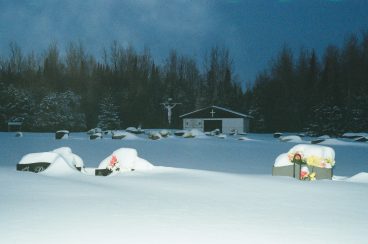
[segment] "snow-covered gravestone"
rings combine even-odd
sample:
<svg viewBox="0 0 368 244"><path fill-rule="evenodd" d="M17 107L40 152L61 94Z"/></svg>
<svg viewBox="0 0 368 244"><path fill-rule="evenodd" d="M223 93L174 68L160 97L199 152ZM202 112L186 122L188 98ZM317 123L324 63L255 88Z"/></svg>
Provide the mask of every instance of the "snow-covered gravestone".
<svg viewBox="0 0 368 244"><path fill-rule="evenodd" d="M129 127L125 129L125 131L130 133L137 134L143 134L145 131L140 127L137 128L133 127Z"/></svg>
<svg viewBox="0 0 368 244"><path fill-rule="evenodd" d="M87 133L88 135L92 135L96 133L102 133L102 129L97 127L97 128L90 129Z"/></svg>
<svg viewBox="0 0 368 244"><path fill-rule="evenodd" d="M273 135L274 138L280 138L282 135L282 133L280 132L275 132Z"/></svg>
<svg viewBox="0 0 368 244"><path fill-rule="evenodd" d="M176 136L180 136L180 137L184 135L186 131L184 130L178 130L174 132L175 137Z"/></svg>
<svg viewBox="0 0 368 244"><path fill-rule="evenodd" d="M55 135L55 139L57 140L64 139L68 139L69 133L69 131L65 130L58 130L60 131L56 131Z"/></svg>
<svg viewBox="0 0 368 244"><path fill-rule="evenodd" d="M131 148L120 148L112 153L112 154L103 160L99 165L98 169L96 169L95 174L97 176L106 176L111 174L115 174L119 172L133 171L138 170L149 170L155 167L150 163L144 159L140 158L136 150Z"/></svg>
<svg viewBox="0 0 368 244"><path fill-rule="evenodd" d="M197 129L193 129L189 131L184 132L183 138L203 138L207 137L206 134L201 131Z"/></svg>
<svg viewBox="0 0 368 244"><path fill-rule="evenodd" d="M90 136L90 140L102 139L102 133L95 133L91 135Z"/></svg>
<svg viewBox="0 0 368 244"><path fill-rule="evenodd" d="M112 139L121 139L125 138L127 134L125 132L119 131L116 131L112 132Z"/></svg>
<svg viewBox="0 0 368 244"><path fill-rule="evenodd" d="M273 165L272 175L277 176L288 176L304 180L327 179L332 179L333 173L333 168L335 164L335 151L330 147L315 145L300 144L291 148L288 153L281 154L276 158L274 166Z"/></svg>
<svg viewBox="0 0 368 244"><path fill-rule="evenodd" d="M161 136L166 138L167 137L170 135L170 132L167 130L164 129L159 132Z"/></svg>
<svg viewBox="0 0 368 244"><path fill-rule="evenodd" d="M155 131L151 131L148 136L149 139L154 140L158 140L162 138L161 134L159 132Z"/></svg>
<svg viewBox="0 0 368 244"><path fill-rule="evenodd" d="M51 175L70 173L72 173L78 170L80 171L84 166L83 161L79 156L73 153L70 148L66 147L62 147L49 152L31 153L24 156L17 165L17 171L28 171L38 173L44 171Z"/></svg>

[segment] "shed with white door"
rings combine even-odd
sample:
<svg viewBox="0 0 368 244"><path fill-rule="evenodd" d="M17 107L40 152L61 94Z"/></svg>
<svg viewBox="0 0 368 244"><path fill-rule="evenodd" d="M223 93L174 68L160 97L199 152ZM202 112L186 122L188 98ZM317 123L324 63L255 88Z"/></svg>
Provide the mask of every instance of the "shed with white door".
<svg viewBox="0 0 368 244"><path fill-rule="evenodd" d="M223 133L231 133L236 131L240 133L247 132L249 131L249 122L252 117L235 111L217 106L210 106L205 108L204 108L187 113L179 116L183 121L183 129L198 129L204 132L214 131L212 130L219 129Z"/></svg>

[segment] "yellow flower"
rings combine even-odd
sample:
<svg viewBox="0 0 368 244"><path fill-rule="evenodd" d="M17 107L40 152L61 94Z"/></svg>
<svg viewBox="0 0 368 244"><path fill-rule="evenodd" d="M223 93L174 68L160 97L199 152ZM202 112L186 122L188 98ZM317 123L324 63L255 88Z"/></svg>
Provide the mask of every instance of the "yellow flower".
<svg viewBox="0 0 368 244"><path fill-rule="evenodd" d="M326 161L328 163L332 165L330 166L334 166L335 162L332 158L327 158Z"/></svg>
<svg viewBox="0 0 368 244"><path fill-rule="evenodd" d="M307 164L313 166L320 167L320 164L322 160L321 159L321 158L315 156L311 156L307 158Z"/></svg>
<svg viewBox="0 0 368 244"><path fill-rule="evenodd" d="M316 177L316 173L314 171L313 173L309 174L309 178L311 182L312 181L316 180L315 175Z"/></svg>

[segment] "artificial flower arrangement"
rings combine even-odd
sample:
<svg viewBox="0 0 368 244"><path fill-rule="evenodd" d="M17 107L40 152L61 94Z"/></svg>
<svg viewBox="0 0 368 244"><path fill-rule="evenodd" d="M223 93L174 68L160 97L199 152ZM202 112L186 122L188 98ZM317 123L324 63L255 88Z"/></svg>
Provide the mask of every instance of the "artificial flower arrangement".
<svg viewBox="0 0 368 244"><path fill-rule="evenodd" d="M109 163L106 168L111 171L119 171L120 169L120 164L116 156L114 155L113 154L109 162Z"/></svg>
<svg viewBox="0 0 368 244"><path fill-rule="evenodd" d="M299 175L300 180L308 180L312 181L316 179L316 173L314 172L310 173L308 168L307 165L315 167L324 168L331 168L333 167L335 162L333 159L329 158L324 158L313 155L309 156L308 157L304 156L302 152L298 152L294 153L289 153L288 156L289 160L293 163L299 164L301 168L300 171L300 177Z"/></svg>
<svg viewBox="0 0 368 244"><path fill-rule="evenodd" d="M287 153L283 153L278 156L275 161L274 165L272 169L272 175L277 176L284 176L295 177L303 180L326 179L332 179L333 173L333 168L335 164L335 152L333 148L325 146L319 145L299 144L292 147Z"/></svg>
<svg viewBox="0 0 368 244"><path fill-rule="evenodd" d="M310 166L318 167L323 168L331 168L334 166L335 162L332 158L325 158L313 155L308 156L304 156L302 152L298 152L294 153L289 153L288 156L290 162L302 164L306 164Z"/></svg>

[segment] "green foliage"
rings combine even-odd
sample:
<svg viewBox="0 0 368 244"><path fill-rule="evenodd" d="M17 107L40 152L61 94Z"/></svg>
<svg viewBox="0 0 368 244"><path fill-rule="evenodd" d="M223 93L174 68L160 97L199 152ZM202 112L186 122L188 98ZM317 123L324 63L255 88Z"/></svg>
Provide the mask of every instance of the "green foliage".
<svg viewBox="0 0 368 244"><path fill-rule="evenodd" d="M111 93L109 93L102 97L100 104L99 102L99 109L98 122L97 126L102 129L105 130L116 130L120 129L120 125L119 110L118 106L114 103Z"/></svg>
<svg viewBox="0 0 368 244"><path fill-rule="evenodd" d="M34 115L33 128L40 131L48 131L64 129L68 130L77 131L81 131L86 130L85 120L85 116L80 110L80 97L71 91L61 92L62 93L54 92L49 94L44 97L41 101Z"/></svg>
<svg viewBox="0 0 368 244"><path fill-rule="evenodd" d="M99 125L106 129L125 128L131 126L142 126L146 128L160 128L167 127L167 115L161 103L169 97L180 103L173 111L173 127L180 128L182 124L178 116L184 113L213 104L230 108L245 113L243 102L243 93L240 87L240 83L234 74L231 60L228 49L213 48L210 55L206 59L209 65L202 70L197 66L197 61L190 57L179 55L176 51L172 51L162 65L156 65L148 49L138 53L132 46L124 47L117 42L113 42L110 49L105 49L103 59L98 61L86 52L81 43L70 43L64 52L60 51L57 43L53 41L38 59L35 54L24 55L18 45L11 43L10 57L0 57L0 79L6 87L10 85L19 90L23 90L32 96L32 102L40 105L28 110L28 117L34 119L36 123L30 124L29 130L56 130L60 129L81 130L85 128L93 128ZM6 118L17 111L9 107L3 108ZM5 96L13 105L19 103ZM2 87L0 92L7 93L7 89ZM6 128L3 122L2 129Z"/></svg>
<svg viewBox="0 0 368 244"><path fill-rule="evenodd" d="M0 128L6 129L6 123L10 120L17 118L24 118L25 128L26 128L31 126L32 122L31 116L35 108L35 103L31 93L23 89L19 89L11 85L7 85L3 83L0 83L0 118L1 124Z"/></svg>
<svg viewBox="0 0 368 244"><path fill-rule="evenodd" d="M169 98L181 103L173 111L173 127L182 127L178 115L210 105L222 106L244 113L252 115L251 127L253 131L267 132L308 130L316 134L328 134L335 135L345 131L368 131L367 111L368 101L368 31L359 36L351 35L341 48L332 45L327 47L323 55L319 55L313 50L302 49L297 56L286 45L265 70L259 74L252 85L248 85L245 92L241 89L240 80L234 72L229 50L225 48L214 47L204 58L203 69L199 68L195 59L179 54L173 49L161 66L156 64L148 49L138 52L131 46L125 47L114 41L110 48L105 50L101 60L88 54L81 43L70 43L64 53L60 52L56 43L52 43L42 56L32 53L25 55L16 43L11 43L9 57L0 57L0 95L1 129L6 129L5 122L13 116L25 117L29 130L55 130L59 129L82 130L99 126L110 129L142 126L146 128L162 128L168 126L165 110L160 103Z"/></svg>
<svg viewBox="0 0 368 244"><path fill-rule="evenodd" d="M366 109L368 105L368 34L364 33L360 39L353 34L340 49L335 46L328 46L320 62L314 50L301 50L298 59L294 60L291 50L283 47L278 57L265 72L261 73L257 78L254 85L248 93L247 98L250 102L250 114L254 116L253 130L266 132L285 131L304 131L319 135L325 134L338 135L347 131L368 131L368 125Z"/></svg>

